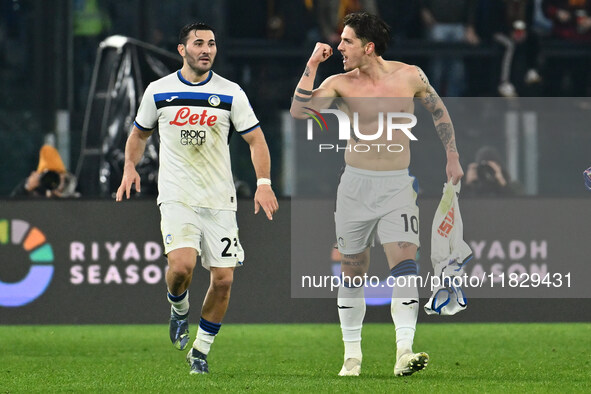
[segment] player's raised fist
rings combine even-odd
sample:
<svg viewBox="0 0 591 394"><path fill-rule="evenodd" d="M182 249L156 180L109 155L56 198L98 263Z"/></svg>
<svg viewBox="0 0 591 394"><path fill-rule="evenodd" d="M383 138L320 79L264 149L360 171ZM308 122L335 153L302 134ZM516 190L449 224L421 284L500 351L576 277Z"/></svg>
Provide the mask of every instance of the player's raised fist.
<svg viewBox="0 0 591 394"><path fill-rule="evenodd" d="M332 55L333 51L330 45L323 43L317 42L315 46L314 50L310 58L310 61L317 64L323 62L329 58Z"/></svg>

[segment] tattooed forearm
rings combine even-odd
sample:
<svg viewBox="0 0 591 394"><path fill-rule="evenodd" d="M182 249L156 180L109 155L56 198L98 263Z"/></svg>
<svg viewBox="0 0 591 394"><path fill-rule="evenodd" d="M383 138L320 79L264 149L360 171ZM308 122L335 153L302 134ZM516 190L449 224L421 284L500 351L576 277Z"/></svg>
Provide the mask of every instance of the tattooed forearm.
<svg viewBox="0 0 591 394"><path fill-rule="evenodd" d="M304 71L304 76L306 77L310 76L310 70L308 66L307 65Z"/></svg>
<svg viewBox="0 0 591 394"><path fill-rule="evenodd" d="M409 247L414 246L414 244L409 242L398 242L398 246L401 248L405 248Z"/></svg>
<svg viewBox="0 0 591 394"><path fill-rule="evenodd" d="M309 102L312 100L309 96L308 98L299 96L300 95L294 95L294 99L301 102Z"/></svg>
<svg viewBox="0 0 591 394"><path fill-rule="evenodd" d="M457 152L454 135L453 126L447 122L437 124L436 129L437 133L444 146L447 151Z"/></svg>
<svg viewBox="0 0 591 394"><path fill-rule="evenodd" d="M437 121L443 117L444 111L440 108L438 109L436 109L432 114L433 120L436 121Z"/></svg>
<svg viewBox="0 0 591 394"><path fill-rule="evenodd" d="M445 147L447 147L452 138L452 128L450 123L441 123L436 126L436 130L439 137Z"/></svg>

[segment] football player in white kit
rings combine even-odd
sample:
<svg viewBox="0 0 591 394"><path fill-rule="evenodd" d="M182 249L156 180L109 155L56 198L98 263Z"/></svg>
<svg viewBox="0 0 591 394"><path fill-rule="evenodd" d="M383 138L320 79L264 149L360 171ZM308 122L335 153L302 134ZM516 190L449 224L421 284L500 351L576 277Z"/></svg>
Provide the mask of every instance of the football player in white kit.
<svg viewBox="0 0 591 394"><path fill-rule="evenodd" d="M115 200L121 201L124 195L129 198L132 185L140 192L140 177L135 168L143 154L147 140L157 126L160 138L160 160L157 201L161 212L161 230L169 267L166 276L168 291L167 298L171 304L170 337L175 347L182 351L187 345L190 337L188 324L189 302L188 290L196 263L197 256L201 255L202 264L210 271L210 285L203 304L196 338L187 356L191 374L208 374L207 356L227 309L233 277L234 268L242 264L244 253L239 241L236 217L237 202L230 161L229 138L231 124L250 146L252 162L257 176L257 189L254 197L255 214L262 208L270 221L278 208L278 202L271 187L270 176L270 156L264 136L246 95L238 85L216 74L211 70L217 51L214 28L202 23L192 23L181 28L177 50L184 60L181 69L150 84L145 91L131 132L126 143L124 173Z"/></svg>

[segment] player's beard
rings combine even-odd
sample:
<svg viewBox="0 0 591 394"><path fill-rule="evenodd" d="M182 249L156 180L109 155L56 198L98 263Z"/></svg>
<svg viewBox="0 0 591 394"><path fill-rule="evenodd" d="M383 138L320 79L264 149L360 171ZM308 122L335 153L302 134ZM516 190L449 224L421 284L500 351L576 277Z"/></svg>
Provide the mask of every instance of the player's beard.
<svg viewBox="0 0 591 394"><path fill-rule="evenodd" d="M204 56L199 56L195 58L193 57L187 56L187 63L192 70L194 72L198 75L202 75L207 73L211 70L214 61L214 57L208 56L210 61L203 65L200 59Z"/></svg>

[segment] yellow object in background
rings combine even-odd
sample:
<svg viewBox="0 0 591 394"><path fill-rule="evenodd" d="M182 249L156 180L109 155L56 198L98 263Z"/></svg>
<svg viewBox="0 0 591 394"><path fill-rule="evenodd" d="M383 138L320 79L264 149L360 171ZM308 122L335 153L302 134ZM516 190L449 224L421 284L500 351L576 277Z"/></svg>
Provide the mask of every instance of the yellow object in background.
<svg viewBox="0 0 591 394"><path fill-rule="evenodd" d="M44 145L40 150L39 161L37 172L43 172L48 170L56 172L61 173L67 172L65 166L57 149L52 146L48 145Z"/></svg>

